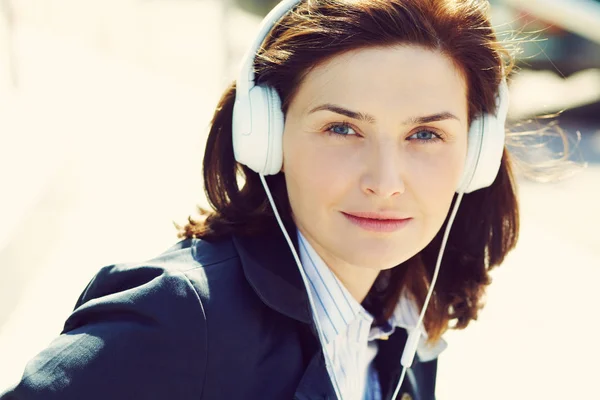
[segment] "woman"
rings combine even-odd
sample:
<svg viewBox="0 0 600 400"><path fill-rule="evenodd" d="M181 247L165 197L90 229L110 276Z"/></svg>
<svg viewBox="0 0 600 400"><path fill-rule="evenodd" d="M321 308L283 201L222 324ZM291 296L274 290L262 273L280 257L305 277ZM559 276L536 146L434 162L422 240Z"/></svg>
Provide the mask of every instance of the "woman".
<svg viewBox="0 0 600 400"><path fill-rule="evenodd" d="M282 2L267 18L235 84L226 90L214 114L204 159L205 189L213 210L181 228L182 241L157 258L142 264L103 267L83 292L61 335L29 364L20 383L0 399L387 399L434 399L437 357L446 346L441 336L451 326L464 329L477 315L490 268L499 265L517 241L518 211L508 153L503 149L507 100L505 78L513 64L489 25L487 2L466 0L310 0Z"/></svg>

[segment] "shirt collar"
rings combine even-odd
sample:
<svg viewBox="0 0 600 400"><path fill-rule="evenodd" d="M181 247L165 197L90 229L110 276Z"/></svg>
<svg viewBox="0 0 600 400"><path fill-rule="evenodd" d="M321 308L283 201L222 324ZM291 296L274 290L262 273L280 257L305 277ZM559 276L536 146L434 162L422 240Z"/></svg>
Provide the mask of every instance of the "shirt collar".
<svg viewBox="0 0 600 400"><path fill-rule="evenodd" d="M330 342L333 338L346 329L353 320L360 316L372 323L373 318L352 296L313 248L299 230L297 230L299 256L309 282L315 303L317 317L321 326L326 343ZM378 339L392 334L396 327L404 328L410 333L415 327L419 317L419 310L415 303L406 292L403 292L388 323L388 328L375 327L371 329L368 340ZM432 344L427 343L428 334L421 324L421 337L417 352L419 358L424 362L434 359L447 347L447 343L442 339Z"/></svg>
<svg viewBox="0 0 600 400"><path fill-rule="evenodd" d="M392 315L388 321L391 327L391 331L386 334L390 335L396 327L405 328L409 333L414 330L419 319L420 311L414 300L410 297L406 291L403 291L396 306ZM420 360L424 362L430 361L434 359L447 348L447 342L441 338L433 343L427 343L428 335L422 324L418 328L421 334L417 350L417 354ZM371 333L376 335L376 332Z"/></svg>
<svg viewBox="0 0 600 400"><path fill-rule="evenodd" d="M300 232L297 229L299 253L300 259L308 280L315 304L315 311L327 344L343 331L361 314L368 319L373 319L370 315L352 296Z"/></svg>

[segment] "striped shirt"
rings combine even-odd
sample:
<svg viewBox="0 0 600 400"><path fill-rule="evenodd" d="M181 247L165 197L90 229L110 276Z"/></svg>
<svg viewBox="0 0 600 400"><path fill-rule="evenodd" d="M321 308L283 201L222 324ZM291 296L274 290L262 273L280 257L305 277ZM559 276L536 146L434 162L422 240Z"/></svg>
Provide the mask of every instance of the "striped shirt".
<svg viewBox="0 0 600 400"><path fill-rule="evenodd" d="M297 230L300 259L309 283L309 289L315 300L314 314L320 323L325 343L325 349L332 363L328 370L331 379L336 381L343 400L382 400L382 395L376 370L372 364L377 352L377 339L384 339L393 333L397 326L411 332L417 324L419 311L414 302L404 295L400 299L387 325L383 327L371 327L374 319L350 294L299 231ZM427 333L421 327L422 335L417 354L422 361L434 360L446 347L446 343L442 339L433 345L426 344Z"/></svg>

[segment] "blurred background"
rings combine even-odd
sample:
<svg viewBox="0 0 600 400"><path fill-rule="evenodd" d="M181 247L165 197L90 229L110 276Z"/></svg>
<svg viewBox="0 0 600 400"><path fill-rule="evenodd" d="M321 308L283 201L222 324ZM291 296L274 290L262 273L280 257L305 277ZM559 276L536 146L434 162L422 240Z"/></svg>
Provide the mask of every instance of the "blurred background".
<svg viewBox="0 0 600 400"><path fill-rule="evenodd" d="M143 260L162 252L178 240L172 221L183 223L199 204L205 204L201 182L201 162L209 119L222 89L235 78L238 63L262 16L276 2L263 0L0 0L0 391L19 378L26 362L59 334L81 291L100 267L118 262ZM524 130L548 126L549 120L528 120L536 116L564 111L555 121L571 138L572 159L588 166L567 179L549 183L534 182L522 174L519 179L523 229L518 247L495 273L481 318L464 331L447 333L449 347L440 359L438 399L600 399L597 378L600 347L597 343L600 265L600 0L497 0L492 2L492 19L499 32L518 33L527 39L518 58L519 72L512 81L510 119ZM544 151L562 152L561 140L549 140Z"/></svg>

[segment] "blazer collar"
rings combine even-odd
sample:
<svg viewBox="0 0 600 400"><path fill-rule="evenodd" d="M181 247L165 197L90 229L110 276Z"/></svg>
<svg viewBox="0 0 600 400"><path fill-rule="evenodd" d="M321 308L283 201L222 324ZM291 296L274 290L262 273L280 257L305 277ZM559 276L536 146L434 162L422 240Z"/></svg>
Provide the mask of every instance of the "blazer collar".
<svg viewBox="0 0 600 400"><path fill-rule="evenodd" d="M308 324L312 324L312 316L307 294L297 265L287 242L281 231L255 236L233 236L233 242L240 258L243 270L247 280L264 303L273 309L289 317ZM297 235L294 226L287 229L297 252L298 250Z"/></svg>
<svg viewBox="0 0 600 400"><path fill-rule="evenodd" d="M257 294L267 306L289 317L309 325L316 339L308 297L299 271L287 242L281 231L270 234L263 234L256 236L233 236L233 243L237 250L246 278ZM407 337L406 329L396 329L389 339L378 341L380 347L374 362L380 376L384 398L389 397L399 377L401 369L400 359ZM299 400L320 399L336 399L335 393L325 367L322 350L318 346L299 383L294 398ZM298 241L296 232L288 227L288 232L297 252L298 250ZM421 362L418 355L415 359L415 365Z"/></svg>
<svg viewBox="0 0 600 400"><path fill-rule="evenodd" d="M294 400L332 400L337 399L331 380L328 375L322 350L318 350L313 357L305 371L296 389Z"/></svg>

